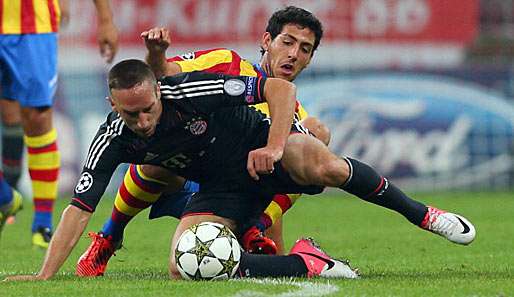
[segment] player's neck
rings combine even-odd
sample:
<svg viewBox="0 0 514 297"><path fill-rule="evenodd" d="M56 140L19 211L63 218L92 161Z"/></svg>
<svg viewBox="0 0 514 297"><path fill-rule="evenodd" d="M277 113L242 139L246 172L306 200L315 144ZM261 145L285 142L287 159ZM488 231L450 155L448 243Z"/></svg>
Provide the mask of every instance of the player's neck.
<svg viewBox="0 0 514 297"><path fill-rule="evenodd" d="M274 77L269 61L267 52L265 52L262 56L260 62L260 66L263 71L264 71L267 77Z"/></svg>

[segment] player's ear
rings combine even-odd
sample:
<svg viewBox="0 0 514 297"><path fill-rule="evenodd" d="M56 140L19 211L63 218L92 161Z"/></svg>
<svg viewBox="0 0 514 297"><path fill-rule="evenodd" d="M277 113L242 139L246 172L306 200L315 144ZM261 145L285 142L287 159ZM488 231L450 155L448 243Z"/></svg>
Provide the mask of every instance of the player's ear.
<svg viewBox="0 0 514 297"><path fill-rule="evenodd" d="M110 96L108 96L104 98L110 103L108 104L110 104L113 111L117 111L116 108L113 98Z"/></svg>
<svg viewBox="0 0 514 297"><path fill-rule="evenodd" d="M261 47L266 51L268 50L272 41L272 38L270 33L269 32L265 32L262 37L261 42Z"/></svg>
<svg viewBox="0 0 514 297"><path fill-rule="evenodd" d="M161 84L161 83L159 80L156 85L155 83L155 90L157 99L160 100L161 96L160 88Z"/></svg>

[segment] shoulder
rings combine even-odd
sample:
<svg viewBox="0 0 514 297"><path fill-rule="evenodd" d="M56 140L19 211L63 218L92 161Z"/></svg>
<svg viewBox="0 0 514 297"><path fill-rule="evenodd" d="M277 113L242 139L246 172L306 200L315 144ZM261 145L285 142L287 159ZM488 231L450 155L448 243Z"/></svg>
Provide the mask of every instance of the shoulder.
<svg viewBox="0 0 514 297"><path fill-rule="evenodd" d="M170 88L175 89L179 87L185 87L190 85L194 85L193 82L202 81L208 80L219 79L223 80L223 76L222 74L197 71L191 72L183 72L176 75L162 77L159 81L161 85L161 90Z"/></svg>
<svg viewBox="0 0 514 297"><path fill-rule="evenodd" d="M100 125L95 137L95 140L99 138L104 138L104 139L108 138L111 140L116 137L122 135L127 130L123 121L119 114L113 111L107 115L106 120Z"/></svg>
<svg viewBox="0 0 514 297"><path fill-rule="evenodd" d="M97 167L102 168L106 166L105 163L114 163L123 156L120 152L122 140L121 136L127 134L130 130L125 128L124 122L118 114L112 111L107 117L104 123L101 124L95 136L90 145L84 167L91 170L95 170Z"/></svg>

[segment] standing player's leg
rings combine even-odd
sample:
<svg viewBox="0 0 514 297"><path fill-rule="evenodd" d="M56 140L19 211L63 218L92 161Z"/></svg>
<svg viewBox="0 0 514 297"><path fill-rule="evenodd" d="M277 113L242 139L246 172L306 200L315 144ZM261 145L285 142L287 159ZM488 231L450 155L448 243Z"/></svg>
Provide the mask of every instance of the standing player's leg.
<svg viewBox="0 0 514 297"><path fill-rule="evenodd" d="M22 199L20 194L14 189L9 185L4 177L3 173L0 169L0 236L3 229L6 220L8 216L15 215L22 207Z"/></svg>
<svg viewBox="0 0 514 297"><path fill-rule="evenodd" d="M33 236L32 240L34 245L46 248L51 237L53 204L57 196L57 179L60 166L60 158L57 146L57 134L52 123L52 112L53 96L55 92L57 79L57 33L43 34L3 35L2 40L7 46L2 48L3 61L11 75L8 83L2 82L3 94L6 98L17 99L21 107L21 116L24 133L24 141L28 151L29 172L32 182L35 212L32 227Z"/></svg>
<svg viewBox="0 0 514 297"><path fill-rule="evenodd" d="M436 209L425 205L412 199L369 166L357 160L349 158L342 159L332 154L324 144L315 138L302 134L291 134L288 140L282 161L283 166L287 170L294 181L302 185L320 185L340 188L364 200L398 212L415 225L440 235L455 243L468 244L472 242L475 236L475 230L472 224L461 216Z"/></svg>
<svg viewBox="0 0 514 297"><path fill-rule="evenodd" d="M57 145L57 132L52 124L52 107L36 108L24 107L22 110L23 124L25 133L24 140L27 147L28 155L28 167L31 180L34 206L34 216L32 226L32 231L33 235L32 240L33 245L43 248L47 248L52 235L52 215L54 203L58 193L58 186L57 182L60 166L60 154Z"/></svg>
<svg viewBox="0 0 514 297"><path fill-rule="evenodd" d="M2 133L1 137L2 149L1 155L2 159L2 167L4 172L4 176L6 180L11 186L16 188L21 174L21 164L23 153L23 129L21 123L21 108L18 102L14 100L4 99L0 99L0 113L2 124Z"/></svg>

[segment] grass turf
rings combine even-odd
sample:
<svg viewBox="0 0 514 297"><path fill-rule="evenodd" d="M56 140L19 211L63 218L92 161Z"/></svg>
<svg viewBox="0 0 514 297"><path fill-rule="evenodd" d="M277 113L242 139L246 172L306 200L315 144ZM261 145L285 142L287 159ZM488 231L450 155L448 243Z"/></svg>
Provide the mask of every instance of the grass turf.
<svg viewBox="0 0 514 297"><path fill-rule="evenodd" d="M444 193L415 195L418 200L448 210L454 210L464 215L474 223L477 229L477 239L468 247L457 246L436 235L420 230L395 213L351 197L328 194L318 197L303 198L287 213L285 221L285 243L289 248L297 237L313 236L330 255L351 259L353 265L359 267L363 277L358 280L342 280L306 279L250 282L244 281L203 282L169 281L167 277L167 266L170 238L177 221L170 218L147 221L147 211L138 216L128 227L123 249L112 258L105 277L93 279L80 279L73 275L75 262L91 241L84 236L56 278L45 282L0 282L0 296L216 296L369 296L514 296L514 225L513 220L514 192L486 192L482 193ZM44 251L33 249L30 244L30 228L31 206L27 205L25 210L21 212L15 225L8 226L4 229L0 243L0 280L8 275L33 273L37 271L43 259ZM113 200L104 199L87 229L97 231L110 213ZM60 200L57 204L55 216L57 220L68 201Z"/></svg>

